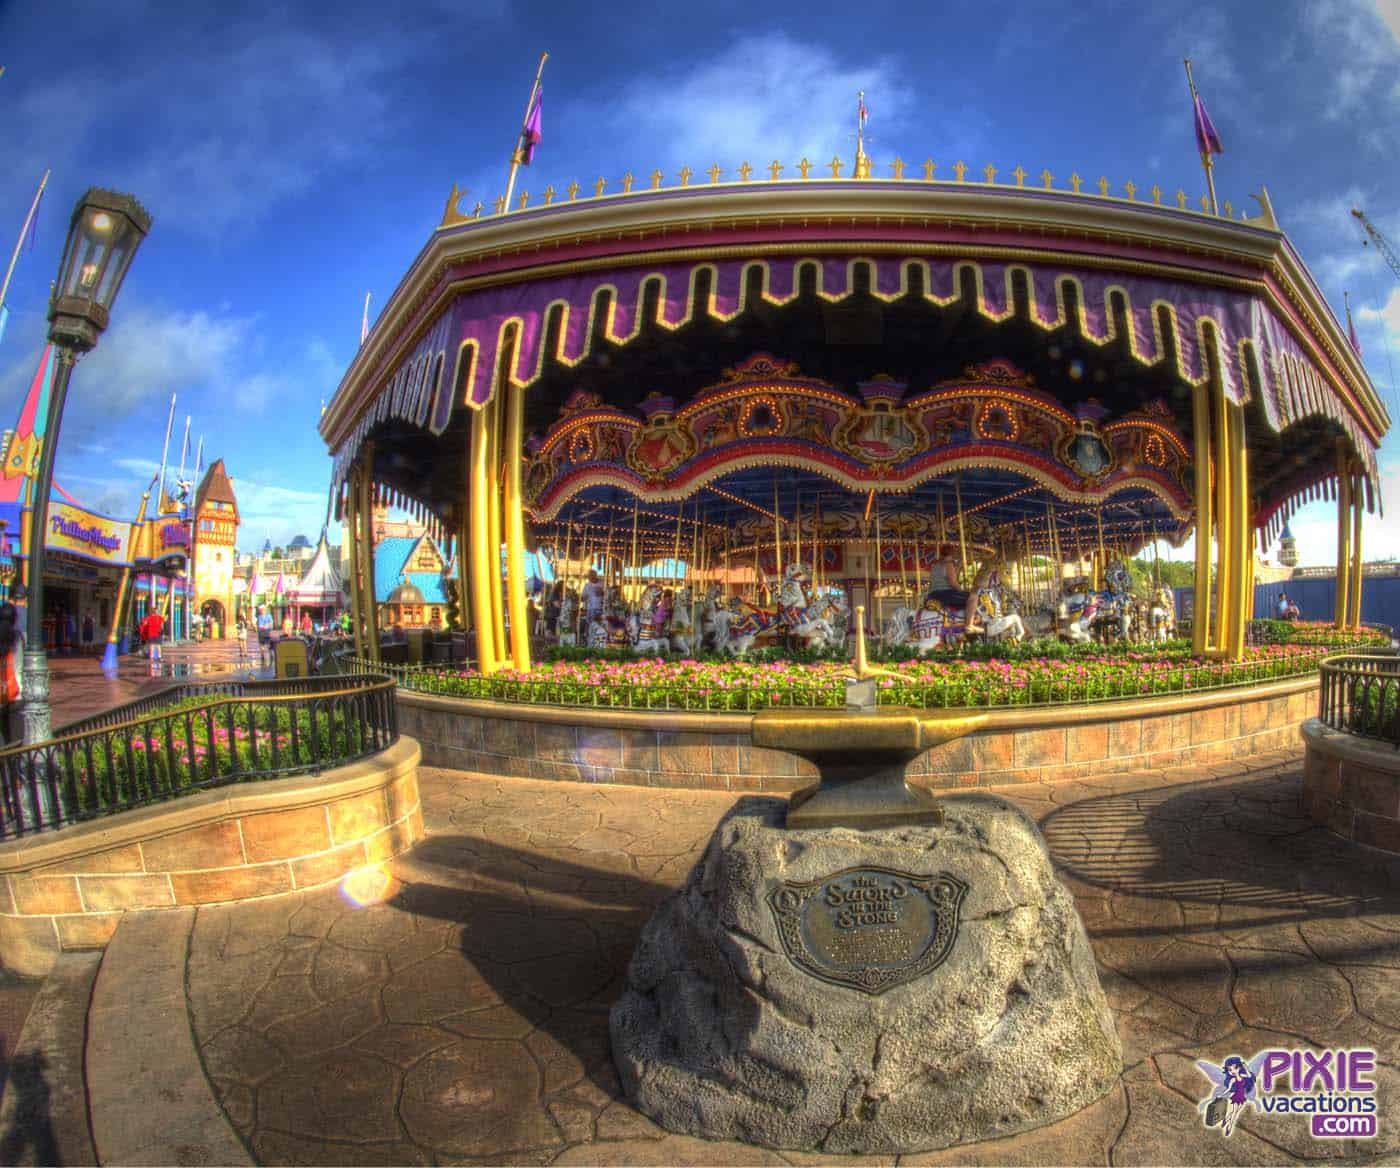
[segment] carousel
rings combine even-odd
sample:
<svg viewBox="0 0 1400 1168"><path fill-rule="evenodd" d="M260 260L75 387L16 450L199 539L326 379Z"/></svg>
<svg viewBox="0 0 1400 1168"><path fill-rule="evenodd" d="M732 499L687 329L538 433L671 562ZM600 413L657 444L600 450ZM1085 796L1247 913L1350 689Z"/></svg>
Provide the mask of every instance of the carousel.
<svg viewBox="0 0 1400 1168"><path fill-rule="evenodd" d="M350 577L357 655L377 659L370 516L382 504L407 508L455 551L478 674L527 673L544 657L614 649L646 656L852 658L877 649L913 657L1030 638L1113 644L1172 638L1178 612L1144 550L1197 537L1189 651L1200 661L1240 661L1252 615L1254 545L1267 546L1299 504L1334 498L1339 532L1337 629L1359 626L1362 511L1378 508L1376 449L1390 421L1356 353L1260 190L1252 215L1177 193L996 170L875 163L860 147L849 171L841 160L702 171L569 187L466 213L454 188L441 223L407 272L322 417L337 507L354 541ZM553 587L533 595L527 549L553 563Z"/></svg>

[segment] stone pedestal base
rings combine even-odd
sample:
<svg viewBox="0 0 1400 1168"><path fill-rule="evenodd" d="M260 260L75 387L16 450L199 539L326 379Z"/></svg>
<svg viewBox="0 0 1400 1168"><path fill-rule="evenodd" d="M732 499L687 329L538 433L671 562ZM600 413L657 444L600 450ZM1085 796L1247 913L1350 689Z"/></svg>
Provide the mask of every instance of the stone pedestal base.
<svg viewBox="0 0 1400 1168"><path fill-rule="evenodd" d="M646 926L629 967L627 988L611 1013L612 1048L625 1088L638 1108L672 1132L833 1154L914 1152L1010 1134L1064 1118L1106 1093L1121 1071L1121 1051L1088 942L1071 898L1055 879L1039 831L1026 816L999 798L970 795L946 799L944 824L869 829L784 830L781 800L746 797L720 825L686 886L666 902Z"/></svg>

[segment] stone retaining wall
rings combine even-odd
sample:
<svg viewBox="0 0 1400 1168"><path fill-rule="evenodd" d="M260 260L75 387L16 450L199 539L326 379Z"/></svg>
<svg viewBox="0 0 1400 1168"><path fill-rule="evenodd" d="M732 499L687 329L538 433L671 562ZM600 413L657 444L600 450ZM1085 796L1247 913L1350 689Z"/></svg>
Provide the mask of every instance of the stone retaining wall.
<svg viewBox="0 0 1400 1168"><path fill-rule="evenodd" d="M322 773L234 785L0 844L0 966L24 975L46 975L60 951L104 947L126 910L206 905L264 897L333 883L358 867L386 861L411 847L424 833L417 778L421 753L417 742L403 736L393 747L372 758Z"/></svg>
<svg viewBox="0 0 1400 1168"><path fill-rule="evenodd" d="M1400 753L1393 746L1356 737L1330 728L1317 719L1308 719L1302 729L1305 748L1303 807L1313 820L1346 839L1400 854Z"/></svg>
<svg viewBox="0 0 1400 1168"><path fill-rule="evenodd" d="M520 705L439 697L399 690L399 724L421 742L425 764L505 776L667 787L789 792L815 781L816 769L796 756L752 745L749 715L621 711ZM1152 700L991 712L989 723L975 734L930 750L910 764L909 779L932 787L990 786L1195 763L1225 762L1297 744L1299 724L1317 709L1317 680L1310 677L1244 688Z"/></svg>

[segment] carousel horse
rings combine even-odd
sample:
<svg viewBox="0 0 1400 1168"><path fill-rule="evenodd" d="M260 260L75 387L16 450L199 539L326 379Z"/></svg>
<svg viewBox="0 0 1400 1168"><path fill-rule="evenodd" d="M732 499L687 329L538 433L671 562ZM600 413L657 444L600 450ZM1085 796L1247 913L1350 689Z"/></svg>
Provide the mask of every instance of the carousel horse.
<svg viewBox="0 0 1400 1168"><path fill-rule="evenodd" d="M1112 616L1113 600L1110 593L1085 589L1081 591L1066 593L1060 604L1060 618L1064 631L1062 635L1073 643L1086 643L1094 639L1096 628L1102 625L1105 615Z"/></svg>
<svg viewBox="0 0 1400 1168"><path fill-rule="evenodd" d="M792 564L786 569L779 595L779 609L780 619L789 636L794 637L805 648L821 651L837 641L836 633L823 614L827 607L825 602L810 603L806 592L807 574L804 565Z"/></svg>
<svg viewBox="0 0 1400 1168"><path fill-rule="evenodd" d="M965 624L968 633L981 633L986 640L1008 638L1018 643L1026 636L1026 630L1020 615L1007 609L997 568L984 568L977 576Z"/></svg>
<svg viewBox="0 0 1400 1168"><path fill-rule="evenodd" d="M578 612L578 599L576 591L572 586L567 586L561 598L558 619L558 644L563 647L571 647L577 644L577 631L576 624Z"/></svg>
<svg viewBox="0 0 1400 1168"><path fill-rule="evenodd" d="M655 614L663 593L659 585L647 585L639 601L638 608L629 615L627 624L629 640L633 652L642 655L652 655L670 652L671 645L663 630L656 627Z"/></svg>
<svg viewBox="0 0 1400 1168"><path fill-rule="evenodd" d="M678 592L675 598L675 607L671 617L669 632L669 637L673 650L688 657L698 648L694 624L692 592L690 585L685 585Z"/></svg>
<svg viewBox="0 0 1400 1168"><path fill-rule="evenodd" d="M782 610L768 610L736 599L732 600L726 614L728 619L720 621L720 613L716 614L716 637L719 651L737 657L742 657L750 651L759 637L771 634L782 628Z"/></svg>
<svg viewBox="0 0 1400 1168"><path fill-rule="evenodd" d="M723 588L719 583L712 583L707 590L700 604L700 645L718 652L727 639L727 630L730 619L729 611L723 600Z"/></svg>
<svg viewBox="0 0 1400 1168"><path fill-rule="evenodd" d="M1171 639L1175 631L1175 610L1174 595L1172 589L1165 587L1160 587L1151 603L1148 614L1148 626L1154 639L1163 641Z"/></svg>
<svg viewBox="0 0 1400 1168"><path fill-rule="evenodd" d="M955 614L944 605L931 590L925 596L918 611L902 606L897 608L885 626L884 640L886 644L915 646L919 657L944 645L955 645L965 632L961 622L954 619Z"/></svg>

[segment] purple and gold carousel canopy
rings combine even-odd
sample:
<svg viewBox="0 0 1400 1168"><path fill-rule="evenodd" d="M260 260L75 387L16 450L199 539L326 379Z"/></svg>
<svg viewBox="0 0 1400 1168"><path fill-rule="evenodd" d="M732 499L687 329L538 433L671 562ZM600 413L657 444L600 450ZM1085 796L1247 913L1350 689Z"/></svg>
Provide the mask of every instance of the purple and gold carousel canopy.
<svg viewBox="0 0 1400 1168"><path fill-rule="evenodd" d="M583 365L600 343L624 347L659 330L680 336L696 320L730 322L763 305L781 309L811 292L833 307L858 296L892 305L914 297L934 310L960 309L995 327L1020 315L1047 336L1067 328L1091 346L1118 345L1138 368L1169 371L1184 386L1207 383L1214 363L1226 395L1238 404L1257 398L1261 416L1274 435L1310 418L1333 424L1374 482L1377 446L1389 420L1313 281L1271 219L1237 223L1122 199L1087 218L1076 195L988 188L956 191L957 216L939 217L940 199L954 206L947 192L919 193L929 217L878 215L882 199L900 198L900 212L920 207L899 182L790 189L779 182L770 191L707 195L702 189L610 209L609 230L587 233L602 211L569 204L441 230L391 300L370 351L356 359L321 426L334 457L333 480L339 488L367 438L388 423L442 436L458 411L476 409L491 398L499 369L517 386L531 387L547 370ZM876 382L873 368L862 384L834 388L849 408L872 409L893 390ZM696 407L667 400L663 383L633 426L652 426ZM1175 462L1155 493L1177 514L1188 501ZM847 198L854 213L845 220L800 217L806 201L830 211ZM708 204L749 212L746 230L705 211ZM538 483L539 506L548 513L559 484ZM1066 427L1080 421L1073 400L1061 400ZM1049 417L1054 387L1039 387ZM1075 215L1084 226L1077 234L1062 228ZM1334 452L1313 451L1319 469Z"/></svg>

